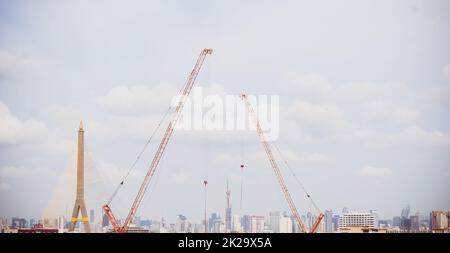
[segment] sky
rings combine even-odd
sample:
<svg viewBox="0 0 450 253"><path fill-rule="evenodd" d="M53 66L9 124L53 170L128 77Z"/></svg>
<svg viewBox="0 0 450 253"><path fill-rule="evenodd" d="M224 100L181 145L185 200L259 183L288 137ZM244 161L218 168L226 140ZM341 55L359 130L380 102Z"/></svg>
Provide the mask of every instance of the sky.
<svg viewBox="0 0 450 253"><path fill-rule="evenodd" d="M153 132L173 97L184 83L202 48L214 48L213 54L207 57L195 85L211 94L238 95L243 92L256 95L279 95L280 133L275 143L321 210L331 209L338 214L345 207L357 211L378 210L381 219L400 215L402 208L410 203L412 211L426 215L432 210L450 210L450 125L448 109L450 105L450 1L391 1L108 1L14 1L0 0L0 217L27 217L70 216L75 197L76 141L79 122L83 120L85 131L86 159L86 198L88 209L94 209L98 219L102 205L107 201ZM256 133L252 131L175 131L137 215L145 218L174 220L180 213L199 223L204 213L204 193L203 180L207 179L207 212L224 213L226 182L230 184L232 206L235 213L264 215L271 211L288 211L288 207ZM116 217L125 218L147 170L163 131L162 127L111 204ZM288 169L281 168L300 214L314 210ZM240 173L240 164L245 164L244 174ZM243 200L240 206L241 183Z"/></svg>

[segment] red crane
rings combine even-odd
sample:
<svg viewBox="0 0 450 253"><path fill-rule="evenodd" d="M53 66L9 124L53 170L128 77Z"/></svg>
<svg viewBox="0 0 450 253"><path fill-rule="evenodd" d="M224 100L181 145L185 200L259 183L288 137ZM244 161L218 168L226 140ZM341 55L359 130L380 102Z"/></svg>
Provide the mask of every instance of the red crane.
<svg viewBox="0 0 450 253"><path fill-rule="evenodd" d="M157 150L142 184L127 216L123 225L119 225L111 209L108 204L103 205L103 209L113 227L113 232L123 233L127 232L132 221L133 220L141 202L148 187L151 179L163 155L165 149L173 132L175 126L180 116L185 103L191 91L198 74L207 55L212 53L212 49L207 48L202 50L192 71L184 86L180 92L180 97L175 110L172 115L171 120L159 145Z"/></svg>
<svg viewBox="0 0 450 253"><path fill-rule="evenodd" d="M240 98L244 101L249 112L256 125L257 132L260 138L260 140L269 159L269 161L279 183L284 194L286 200L290 209L292 215L297 223L298 227L301 232L306 233L306 229L302 221L288 189L285 183L283 176L279 167L275 159L270 146L264 133L260 125L259 121L253 108L251 105L247 95L241 93ZM314 234L323 217L323 213L320 213L317 219L311 228L309 232Z"/></svg>

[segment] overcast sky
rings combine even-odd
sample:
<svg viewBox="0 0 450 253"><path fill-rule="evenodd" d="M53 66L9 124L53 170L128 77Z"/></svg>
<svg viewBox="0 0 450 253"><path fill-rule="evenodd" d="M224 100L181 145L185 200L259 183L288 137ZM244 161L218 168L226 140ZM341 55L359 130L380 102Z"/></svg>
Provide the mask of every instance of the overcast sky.
<svg viewBox="0 0 450 253"><path fill-rule="evenodd" d="M86 197L88 209L95 209L97 215L153 131L171 100L185 81L201 49L209 46L215 52L207 58L195 85L215 94L237 95L243 92L258 95L280 95L280 136L276 143L319 207L340 213L343 207L358 211L378 210L383 219L399 215L403 207L410 203L413 214L418 211L426 215L432 210L450 210L450 120L450 1L445 1L170 1L12 1L0 0L0 216L42 217L68 214L72 210L75 196L76 140L79 121L84 120L86 149ZM199 222L203 214L203 179L208 179L208 212L224 212L226 178L230 181L232 204L235 212L264 215L273 210L289 210L255 132L175 131L137 216L146 218L174 220L178 213ZM155 138L111 206L117 217L125 217L154 153L159 138ZM288 170L282 169L290 190L301 213L313 210ZM239 166L245 164L242 211L239 202L241 178Z"/></svg>

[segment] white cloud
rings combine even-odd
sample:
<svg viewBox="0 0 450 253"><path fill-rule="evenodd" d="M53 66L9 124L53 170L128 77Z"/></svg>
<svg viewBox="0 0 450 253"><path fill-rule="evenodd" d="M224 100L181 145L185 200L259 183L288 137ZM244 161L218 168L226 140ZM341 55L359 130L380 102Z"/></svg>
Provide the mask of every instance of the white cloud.
<svg viewBox="0 0 450 253"><path fill-rule="evenodd" d="M289 109L290 110L288 114L292 116L301 120L312 121L330 120L338 119L342 117L342 113L339 107L333 104L313 104L308 102L302 101L295 101Z"/></svg>
<svg viewBox="0 0 450 253"><path fill-rule="evenodd" d="M283 156L291 166L314 166L328 164L330 161L330 157L326 155L321 153L315 152L308 154L299 154L299 153L292 150L281 150ZM274 148L274 152L277 157L282 158L277 151L278 150ZM282 161L280 158L280 166Z"/></svg>
<svg viewBox="0 0 450 253"><path fill-rule="evenodd" d="M39 175L47 175L51 172L48 169L44 168L27 168L23 167L7 166L8 167L4 167L0 168L0 178L18 178L31 177Z"/></svg>
<svg viewBox="0 0 450 253"><path fill-rule="evenodd" d="M435 130L433 131L429 131L425 130L420 127L416 126L411 126L395 134L388 135L388 141L395 143L411 144L426 145L450 145L450 134Z"/></svg>
<svg viewBox="0 0 450 253"><path fill-rule="evenodd" d="M307 164L321 164L328 163L330 159L329 158L329 157L323 154L319 153L314 153L307 155L300 158Z"/></svg>
<svg viewBox="0 0 450 253"><path fill-rule="evenodd" d="M399 94L403 97L410 95L411 92L406 85L402 82L387 81L383 82L359 81L354 81L340 84L335 82L331 82L317 73L308 72L310 73L298 72L300 73L289 74L288 77L289 84L288 88L290 92L296 95L296 97L302 100L317 103L334 103L343 106L348 104L363 103L385 99L398 101Z"/></svg>
<svg viewBox="0 0 450 253"><path fill-rule="evenodd" d="M292 73L288 74L288 78L290 81L290 90L295 93L300 95L302 99L309 101L322 101L330 99L333 94L333 88L330 82L318 74L316 73L308 73L301 72L297 73Z"/></svg>
<svg viewBox="0 0 450 253"><path fill-rule="evenodd" d="M174 181L172 182L179 183L185 183L190 181L190 176L184 173L178 173L174 175L172 179Z"/></svg>
<svg viewBox="0 0 450 253"><path fill-rule="evenodd" d="M390 104L385 101L381 100L377 100L369 102L364 105L365 109L368 113L373 119L386 120L390 122L407 123L415 122L419 119L419 114L417 110L408 107L402 106L395 106L390 103Z"/></svg>
<svg viewBox="0 0 450 253"><path fill-rule="evenodd" d="M357 173L362 176L373 177L382 177L389 176L392 174L392 170L388 168L378 167L376 167L365 165L358 170Z"/></svg>
<svg viewBox="0 0 450 253"><path fill-rule="evenodd" d="M6 105L0 101L0 143L11 143L32 142L41 139L47 132L47 128L44 123L33 119L21 120L14 115L12 113Z"/></svg>
<svg viewBox="0 0 450 253"><path fill-rule="evenodd" d="M139 86L124 86L114 87L104 95L96 97L95 100L105 111L104 119L86 120L86 125L93 136L109 140L123 137L128 139L130 138L142 140L147 139L158 125L166 111L178 94L178 90L169 85L158 85L153 87ZM192 108L196 104L203 105L205 101L192 101L195 99L203 99L208 95L217 95L224 98L225 90L223 84L212 83L203 87L194 87L183 111L182 117L190 117L194 116L192 111L186 110L189 102ZM210 137L215 141L230 142L230 135L235 135L235 133L228 131L215 131ZM196 138L202 132L198 131L180 131L182 136ZM162 123L159 133L161 133L168 124L173 108ZM64 113L64 108L53 110L59 114L60 109ZM203 112L206 112L206 107L203 107ZM69 113L72 110L68 109Z"/></svg>
<svg viewBox="0 0 450 253"><path fill-rule="evenodd" d="M32 80L37 78L45 73L44 71L46 63L43 62L31 57L17 54L9 51L4 51L0 50L0 80L17 80L21 81L26 80Z"/></svg>
<svg viewBox="0 0 450 253"><path fill-rule="evenodd" d="M11 189L11 185L7 183L4 183L0 182L0 191L6 191Z"/></svg>
<svg viewBox="0 0 450 253"><path fill-rule="evenodd" d="M335 95L336 101L343 104L348 103L355 105L354 103L365 103L374 101L385 100L392 101L401 104L404 99L408 98L411 94L411 90L402 82L385 81L385 82L358 81L360 82L350 82L343 85L335 85L333 90L331 90Z"/></svg>
<svg viewBox="0 0 450 253"><path fill-rule="evenodd" d="M443 68L442 72L444 77L447 81L450 81L450 65L445 65Z"/></svg>
<svg viewBox="0 0 450 253"><path fill-rule="evenodd" d="M327 104L318 104L297 100L291 104L280 109L281 114L280 121L281 136L286 134L290 140L302 140L309 141L313 139L324 138L335 135L347 133L353 129L351 123L345 119L343 112L339 106L331 103Z"/></svg>
<svg viewBox="0 0 450 253"><path fill-rule="evenodd" d="M120 115L133 115L148 114L148 113L164 111L164 109L169 107L172 98L179 93L173 86L166 84L162 84L150 87L146 86L120 86L112 88L108 93L97 98L97 103L109 112Z"/></svg>

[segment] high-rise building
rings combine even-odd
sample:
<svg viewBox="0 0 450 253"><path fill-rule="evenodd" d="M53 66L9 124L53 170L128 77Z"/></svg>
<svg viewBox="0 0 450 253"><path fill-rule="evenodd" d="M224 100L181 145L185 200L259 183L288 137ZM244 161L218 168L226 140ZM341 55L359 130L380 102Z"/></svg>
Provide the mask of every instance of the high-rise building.
<svg viewBox="0 0 450 253"><path fill-rule="evenodd" d="M420 225L419 216L417 215L413 215L415 216L410 216L410 227L411 231L416 232L418 232L420 229Z"/></svg>
<svg viewBox="0 0 450 253"><path fill-rule="evenodd" d="M432 211L430 214L430 230L433 232L445 232L449 233L450 231L450 212L438 211Z"/></svg>
<svg viewBox="0 0 450 253"><path fill-rule="evenodd" d="M243 231L247 233L251 232L251 216L249 215L245 215L242 217L242 221Z"/></svg>
<svg viewBox="0 0 450 253"><path fill-rule="evenodd" d="M337 215L333 215L332 222L333 227L332 230L333 232L337 232L339 229L339 217L341 216Z"/></svg>
<svg viewBox="0 0 450 253"><path fill-rule="evenodd" d="M232 232L242 232L242 227L239 215L238 214L234 214L236 215L233 215L232 226Z"/></svg>
<svg viewBox="0 0 450 253"><path fill-rule="evenodd" d="M392 225L395 227L400 227L401 223L401 217L399 216L394 216L393 218Z"/></svg>
<svg viewBox="0 0 450 253"><path fill-rule="evenodd" d="M25 228L27 227L27 223L28 223L26 219L22 218L19 218L15 217L13 218L12 219L12 227L15 228Z"/></svg>
<svg viewBox="0 0 450 253"><path fill-rule="evenodd" d="M271 230L275 233L279 233L280 231L280 221L281 217L279 212L278 211L276 212L270 212L269 215L269 222Z"/></svg>
<svg viewBox="0 0 450 253"><path fill-rule="evenodd" d="M161 228L166 228L167 226L166 221L164 217L162 217L161 220L161 226L160 224Z"/></svg>
<svg viewBox="0 0 450 253"><path fill-rule="evenodd" d="M293 223L291 218L290 217L282 216L279 220L279 227L278 232L281 233L292 233Z"/></svg>
<svg viewBox="0 0 450 253"><path fill-rule="evenodd" d="M253 233L259 233L263 232L265 225L265 218L264 216L260 216L252 215L250 218L250 232Z"/></svg>
<svg viewBox="0 0 450 253"><path fill-rule="evenodd" d="M333 214L332 210L325 210L324 216L325 232L328 233L332 233L333 231Z"/></svg>
<svg viewBox="0 0 450 253"><path fill-rule="evenodd" d="M90 218L90 223L94 223L94 209L91 209L90 211L90 215L89 220Z"/></svg>
<svg viewBox="0 0 450 253"><path fill-rule="evenodd" d="M182 216L181 214L177 216L177 220L175 226L175 232L178 233L185 233L189 232L188 229L188 224L187 219L183 214Z"/></svg>
<svg viewBox="0 0 450 253"><path fill-rule="evenodd" d="M307 230L310 230L312 227L316 219L316 216L310 212L308 212L306 216L306 225L305 223Z"/></svg>
<svg viewBox="0 0 450 253"><path fill-rule="evenodd" d="M354 212L350 212L344 214L339 217L339 229L347 227L371 227L371 228L375 227L375 222L376 218L375 218L374 214L370 213Z"/></svg>
<svg viewBox="0 0 450 253"><path fill-rule="evenodd" d="M370 214L372 214L374 218L374 227L379 227L379 221L378 214L377 210L370 210Z"/></svg>
<svg viewBox="0 0 450 253"><path fill-rule="evenodd" d="M409 218L410 212L410 206L409 204L404 208L402 209L401 214L401 218Z"/></svg>
<svg viewBox="0 0 450 253"><path fill-rule="evenodd" d="M401 231L405 231L409 232L411 229L411 219L409 218L401 217L400 225L400 229Z"/></svg>
<svg viewBox="0 0 450 253"><path fill-rule="evenodd" d="M208 224L208 228L209 232L218 233L220 232L220 225L222 221L221 222L221 217L216 213L212 213L210 218L209 219Z"/></svg>
<svg viewBox="0 0 450 253"><path fill-rule="evenodd" d="M103 214L102 219L102 227L108 227L109 225L109 220L106 214Z"/></svg>
<svg viewBox="0 0 450 253"><path fill-rule="evenodd" d="M31 217L29 226L32 227L36 224L36 221L33 217L32 219Z"/></svg>

